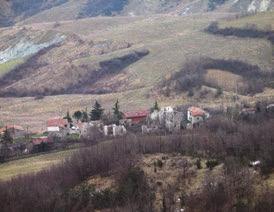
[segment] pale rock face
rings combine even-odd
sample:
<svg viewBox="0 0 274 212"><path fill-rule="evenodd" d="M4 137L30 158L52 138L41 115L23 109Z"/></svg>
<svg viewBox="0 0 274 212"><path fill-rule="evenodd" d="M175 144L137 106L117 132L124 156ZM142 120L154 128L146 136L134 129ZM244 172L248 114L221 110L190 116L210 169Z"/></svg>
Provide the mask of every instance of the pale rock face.
<svg viewBox="0 0 274 212"><path fill-rule="evenodd" d="M247 11L250 12L255 12L257 11L262 12L266 11L270 8L271 0L253 0L249 6L248 7Z"/></svg>
<svg viewBox="0 0 274 212"><path fill-rule="evenodd" d="M256 2L257 1L253 0L250 5L249 5L247 10L249 11L247 12L255 12L256 10L256 4L255 6Z"/></svg>
<svg viewBox="0 0 274 212"><path fill-rule="evenodd" d="M11 60L17 59L19 58L23 58L27 56L32 55L38 52L43 49L62 42L65 38L65 36L61 35L56 35L53 39L47 42L36 44L31 41L23 39L13 46L8 48L1 52L0 53L0 64L2 64Z"/></svg>
<svg viewBox="0 0 274 212"><path fill-rule="evenodd" d="M267 11L269 9L271 2L271 0L262 0L260 6L259 11L262 12Z"/></svg>

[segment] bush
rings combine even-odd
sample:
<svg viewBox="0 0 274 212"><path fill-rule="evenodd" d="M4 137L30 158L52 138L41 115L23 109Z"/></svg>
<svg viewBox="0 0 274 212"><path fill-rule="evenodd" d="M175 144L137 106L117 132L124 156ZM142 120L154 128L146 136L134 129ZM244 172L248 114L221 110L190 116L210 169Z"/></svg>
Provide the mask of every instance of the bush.
<svg viewBox="0 0 274 212"><path fill-rule="evenodd" d="M209 168L210 170L214 170L212 169L220 163L216 160L214 159L210 159L212 160L207 160L206 163L207 168Z"/></svg>
<svg viewBox="0 0 274 212"><path fill-rule="evenodd" d="M217 98L221 96L223 93L223 89L219 87L218 86L217 91L215 97Z"/></svg>
<svg viewBox="0 0 274 212"><path fill-rule="evenodd" d="M160 167L158 168L162 168L163 164L163 162L162 161L158 159L155 163L154 161L155 166Z"/></svg>
<svg viewBox="0 0 274 212"><path fill-rule="evenodd" d="M197 169L202 169L201 159L200 158L196 160L196 163Z"/></svg>

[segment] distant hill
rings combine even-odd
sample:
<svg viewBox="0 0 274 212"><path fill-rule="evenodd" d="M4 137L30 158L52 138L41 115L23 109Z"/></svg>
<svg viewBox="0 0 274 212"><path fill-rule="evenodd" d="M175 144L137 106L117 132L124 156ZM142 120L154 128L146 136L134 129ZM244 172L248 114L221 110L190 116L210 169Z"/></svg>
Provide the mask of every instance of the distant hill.
<svg viewBox="0 0 274 212"><path fill-rule="evenodd" d="M164 1L156 0L117 0L61 0L57 1L43 0L38 0L31 6L34 0L0 1L0 18L2 26L15 25L11 27L0 28L0 115L1 121L23 125L27 123L39 129L47 118L57 116L56 111L73 111L89 107L95 98L107 108L111 108L113 104L118 98L124 110L144 109L150 107L156 99L163 105L177 105L191 102L217 106L221 102L229 104L235 92L243 90L241 99L254 99L248 94L254 79L240 73L238 65L245 71L248 66L255 70L268 72L273 71L274 58L272 53L274 47L267 39L250 37L224 36L205 32L205 28L213 22L218 21L221 28L239 27L256 27L261 30L274 30L273 22L274 12L264 12L253 15L235 16L235 12L240 11L244 13L255 7L259 11L271 9L273 5L271 1L227 0L168 0ZM209 58L216 64L207 68L204 79L197 83L201 86L194 89L191 97L189 79L201 79L197 66L203 62L200 58ZM256 97L273 97L273 91L271 81L267 87L262 82L259 87L261 91L265 88L264 93L256 93ZM216 88L222 88L224 95L220 98L215 96ZM180 81L188 85L187 90L177 89ZM222 68L222 60L231 69ZM181 73L180 78L173 78L177 72ZM45 96L44 99L35 98Z"/></svg>
<svg viewBox="0 0 274 212"><path fill-rule="evenodd" d="M272 0L152 0L154 1L148 0L17 0L9 1L5 0L0 2L0 26L5 26L14 24L21 21L26 20L26 23L57 21L70 20L89 17L102 16L114 16L119 15L130 16L149 15L163 13L168 13L180 15L186 15L196 13L201 13L213 10L221 12L246 13L262 12L273 8L274 4Z"/></svg>

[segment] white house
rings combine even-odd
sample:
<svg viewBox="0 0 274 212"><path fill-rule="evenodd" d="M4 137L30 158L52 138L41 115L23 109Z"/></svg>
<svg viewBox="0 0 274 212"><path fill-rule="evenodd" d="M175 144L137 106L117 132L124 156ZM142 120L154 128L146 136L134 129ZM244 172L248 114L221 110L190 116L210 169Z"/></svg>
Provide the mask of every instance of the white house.
<svg viewBox="0 0 274 212"><path fill-rule="evenodd" d="M181 112L175 111L171 106L163 108L159 111L155 111L152 113L151 114L148 121L148 126L149 124L150 128L154 128L160 126L161 126L169 130L170 132L174 130L179 130L181 127L181 123L183 119L183 113Z"/></svg>
<svg viewBox="0 0 274 212"><path fill-rule="evenodd" d="M188 107L187 115L187 119L192 125L197 124L204 121L209 118L209 113L208 113L202 109L198 107L190 107L189 109Z"/></svg>
<svg viewBox="0 0 274 212"><path fill-rule="evenodd" d="M60 132L61 130L69 127L69 124L67 120L62 118L52 118L47 121L47 131L50 132Z"/></svg>
<svg viewBox="0 0 274 212"><path fill-rule="evenodd" d="M104 131L104 135L107 136L111 135L115 136L119 136L123 135L127 133L127 131L125 127L126 126L120 125L113 124L111 125L105 125L103 131Z"/></svg>

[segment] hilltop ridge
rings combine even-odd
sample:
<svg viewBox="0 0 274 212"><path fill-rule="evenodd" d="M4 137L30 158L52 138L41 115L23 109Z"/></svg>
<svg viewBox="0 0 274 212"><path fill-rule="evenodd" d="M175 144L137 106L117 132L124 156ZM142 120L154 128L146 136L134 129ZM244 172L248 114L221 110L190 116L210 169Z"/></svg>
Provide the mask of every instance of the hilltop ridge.
<svg viewBox="0 0 274 212"><path fill-rule="evenodd" d="M103 16L147 16L155 14L163 14L188 15L198 13L203 13L211 11L216 11L222 13L238 13L242 14L267 11L273 9L274 3L270 0L200 0L156 0L152 1L146 0L48 0L44 1L40 0L29 0L19 1L21 0L9 1L5 0L0 2L0 26L9 26L24 21L24 23L32 23L56 21L73 20L90 17Z"/></svg>

